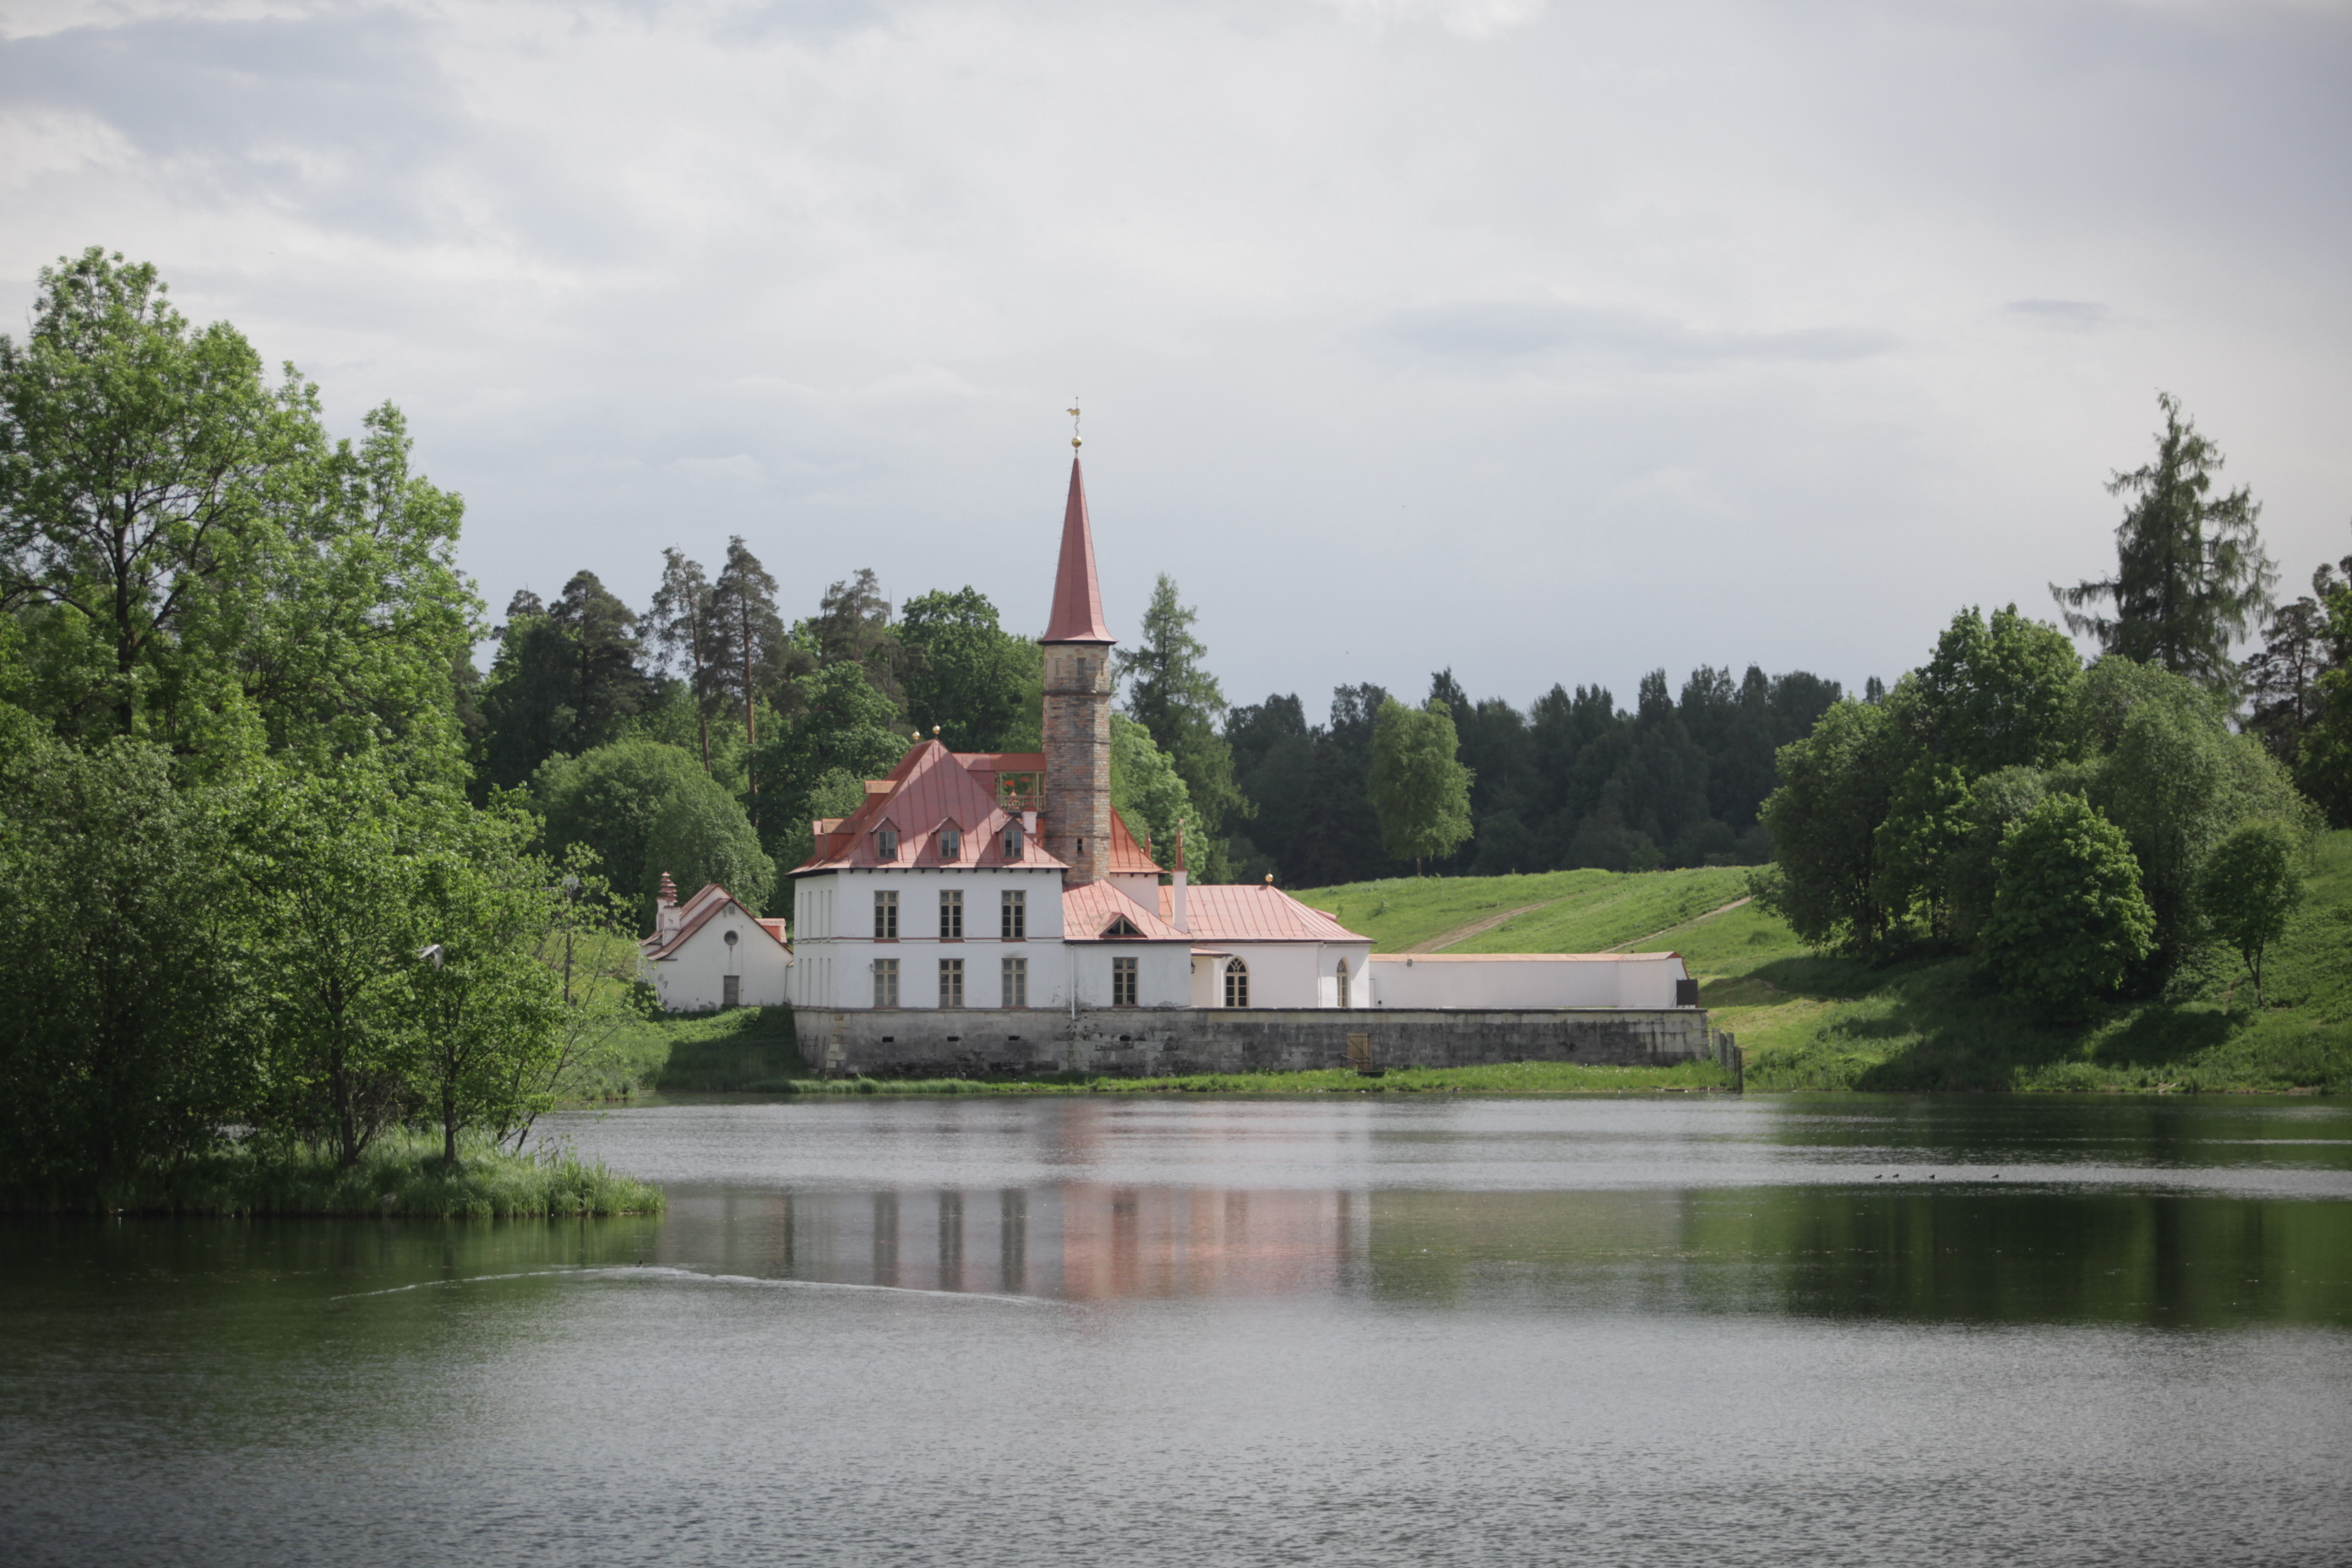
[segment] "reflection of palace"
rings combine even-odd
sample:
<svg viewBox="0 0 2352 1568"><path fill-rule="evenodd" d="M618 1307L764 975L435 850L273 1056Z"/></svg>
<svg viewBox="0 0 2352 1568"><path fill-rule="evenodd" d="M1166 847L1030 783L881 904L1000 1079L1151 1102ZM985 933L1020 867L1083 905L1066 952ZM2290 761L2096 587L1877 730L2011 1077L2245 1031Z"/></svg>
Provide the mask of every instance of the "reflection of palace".
<svg viewBox="0 0 2352 1568"><path fill-rule="evenodd" d="M769 1199L766 1255L743 1263L835 1283L1093 1300L1192 1295L1330 1293L1339 1288L1345 1261L1363 1252L1366 1202L1351 1192L1078 1185L1032 1189L795 1194ZM691 1228L693 1215L677 1215Z"/></svg>

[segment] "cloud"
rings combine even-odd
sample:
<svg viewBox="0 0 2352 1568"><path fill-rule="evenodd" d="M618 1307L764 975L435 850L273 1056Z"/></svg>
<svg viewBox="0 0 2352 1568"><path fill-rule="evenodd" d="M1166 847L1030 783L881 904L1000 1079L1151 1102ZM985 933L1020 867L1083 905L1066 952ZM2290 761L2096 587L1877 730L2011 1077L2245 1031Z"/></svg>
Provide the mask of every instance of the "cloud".
<svg viewBox="0 0 2352 1568"><path fill-rule="evenodd" d="M1464 37L1487 39L1534 23L1545 14L1545 0L1323 0L1349 20L1383 29L1396 24L1429 22Z"/></svg>
<svg viewBox="0 0 2352 1568"><path fill-rule="evenodd" d="M1630 310L1554 302L1467 302L1394 310L1365 334L1373 343L1421 358L1492 369L1553 360L1598 360L1649 372L1686 370L1731 362L1846 362L1890 353L1896 343L1891 333L1843 327L1771 331L1702 328Z"/></svg>
<svg viewBox="0 0 2352 1568"><path fill-rule="evenodd" d="M739 453L721 458L683 458L673 459L665 466L667 471L701 489L741 488L758 486L765 482L766 473L761 462L748 454Z"/></svg>
<svg viewBox="0 0 2352 1568"><path fill-rule="evenodd" d="M2051 331L2071 332L2090 332L2103 330L2115 323L2115 316L2106 306L2094 301L2048 299L2030 299L2011 301L2004 307L2004 313L2017 322Z"/></svg>

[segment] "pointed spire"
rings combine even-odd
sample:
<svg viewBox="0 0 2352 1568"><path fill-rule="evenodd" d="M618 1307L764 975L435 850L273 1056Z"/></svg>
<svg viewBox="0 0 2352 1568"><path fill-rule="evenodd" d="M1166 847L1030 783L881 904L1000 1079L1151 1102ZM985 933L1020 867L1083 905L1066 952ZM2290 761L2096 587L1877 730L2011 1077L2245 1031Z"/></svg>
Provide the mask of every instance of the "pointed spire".
<svg viewBox="0 0 2352 1568"><path fill-rule="evenodd" d="M1051 643L1115 643L1104 622L1080 462L1074 458L1051 615L1043 642Z"/></svg>

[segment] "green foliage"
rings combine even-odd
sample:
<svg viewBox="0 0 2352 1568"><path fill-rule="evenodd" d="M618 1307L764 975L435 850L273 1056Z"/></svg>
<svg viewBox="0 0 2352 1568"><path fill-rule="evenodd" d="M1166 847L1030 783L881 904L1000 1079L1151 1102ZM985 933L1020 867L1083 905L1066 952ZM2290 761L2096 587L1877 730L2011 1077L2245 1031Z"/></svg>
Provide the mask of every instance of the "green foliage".
<svg viewBox="0 0 2352 1568"><path fill-rule="evenodd" d="M500 648L478 698L486 729L479 745L478 778L488 787L512 788L523 785L550 756L575 755L619 738L632 719L654 704L655 686L640 668L635 616L592 572L574 574L556 604L542 610L535 595L518 593L498 634Z"/></svg>
<svg viewBox="0 0 2352 1568"><path fill-rule="evenodd" d="M0 608L11 613L6 685L58 735L89 742L111 734L151 738L224 778L266 751L321 761L377 750L401 773L452 785L463 776L455 682L479 610L453 563L461 502L410 472L406 426L389 405L369 414L359 447L326 437L315 389L290 371L273 391L251 346L226 322L197 330L172 308L156 269L95 250L41 273L42 291L26 342L0 339Z"/></svg>
<svg viewBox="0 0 2352 1568"><path fill-rule="evenodd" d="M2240 670L2231 657L2232 641L2248 634L2269 606L2275 574L2262 547L2256 523L2260 510L2245 488L2214 495L2214 478L2224 464L2221 451L2180 415L2179 401L2168 394L2158 395L2165 420L2155 461L2113 478L2108 490L2130 500L2119 528L2116 575L2063 589L2052 585L2071 630L2094 636L2103 651L2186 677L2227 698L2236 696ZM2108 616L2083 612L2084 606L2105 601L2112 607Z"/></svg>
<svg viewBox="0 0 2352 1568"><path fill-rule="evenodd" d="M1189 847L1211 837L1196 816L1184 782L1170 760L1156 747L1147 728L1121 712L1111 714L1111 804L1134 834L1145 835L1159 864L1174 868L1178 834L1181 832Z"/></svg>
<svg viewBox="0 0 2352 1568"><path fill-rule="evenodd" d="M660 877L668 872L688 895L707 882L720 882L756 915L774 892L776 867L765 854L740 805L705 773L691 753L657 742L633 741L600 747L575 758L557 758L543 765L532 784L533 797L543 816L543 840L551 853L583 845L594 857L594 866L615 891L630 900L640 929L649 929Z"/></svg>
<svg viewBox="0 0 2352 1568"><path fill-rule="evenodd" d="M1944 864L1945 933L1962 945L1972 945L1991 916L1997 888L2000 847L2011 826L2024 818L2049 793L2049 775L2032 766L2006 767L1976 781L1965 807L1965 836L1948 848Z"/></svg>
<svg viewBox="0 0 2352 1568"><path fill-rule="evenodd" d="M1391 857L1414 861L1417 876L1422 860L1449 854L1474 831L1469 810L1470 771L1458 760L1458 739L1449 707L1434 698L1424 708L1414 710L1391 700L1380 709L1373 729L1369 790L1380 823L1383 845Z"/></svg>
<svg viewBox="0 0 2352 1568"><path fill-rule="evenodd" d="M1898 919L1916 906L1926 908L1930 931L1941 935L1947 925L1949 858L1968 842L1973 826L1972 801L1966 775L1958 767L1922 756L1908 769L1894 789L1885 820L1875 829L1874 849L1877 864L1876 901Z"/></svg>
<svg viewBox="0 0 2352 1568"><path fill-rule="evenodd" d="M1845 700L1827 710L1810 736L1783 747L1778 756L1781 784L1764 803L1759 817L1771 838L1777 863L1753 879L1755 897L1811 944L1842 952L1872 952L1884 942L1895 913L1885 900L1876 838L1907 762L1892 706Z"/></svg>
<svg viewBox="0 0 2352 1568"><path fill-rule="evenodd" d="M1190 868L1204 882L1228 880L1231 868L1224 836L1250 806L1235 785L1232 748L1218 727L1228 707L1217 679L1202 666L1207 649L1192 633L1197 612L1181 604L1175 582L1164 574L1159 575L1137 647L1114 654L1115 679L1127 684L1126 713L1147 731L1160 752L1171 760L1206 832L1186 838Z"/></svg>
<svg viewBox="0 0 2352 1568"><path fill-rule="evenodd" d="M167 753L151 743L119 737L84 752L24 731L22 722L0 761L0 943L9 955L0 979L0 1163L16 1179L42 1184L123 1180L210 1149L252 1097L255 1064L240 1047L255 1012L240 947L230 827L235 799L220 787L174 788Z"/></svg>
<svg viewBox="0 0 2352 1568"><path fill-rule="evenodd" d="M976 590L968 586L955 592L933 592L905 602L896 634L908 715L914 729L928 735L936 728L944 742L957 752L1034 751L1042 745L1042 647L1035 641L1009 634L1000 627L996 607Z"/></svg>
<svg viewBox="0 0 2352 1568"><path fill-rule="evenodd" d="M2140 889L2138 868L2124 834L2079 795L2053 794L2039 804L2006 836L2000 854L1996 898L1982 942L1988 964L2003 987L2051 1016L2076 1016L2118 985L2130 967L2151 950L2157 921Z"/></svg>
<svg viewBox="0 0 2352 1568"><path fill-rule="evenodd" d="M2302 739L2296 763L2296 778L2333 826L2352 826L2352 584L2334 590L2326 596L2328 637L2334 651L2333 665L2317 681L2319 712Z"/></svg>
<svg viewBox="0 0 2352 1568"><path fill-rule="evenodd" d="M1917 715L1928 749L1966 778L2011 766L2049 767L2072 754L2074 695L2081 678L2080 660L2070 640L2054 627L2023 618L2012 603L1986 621L1974 606L1956 616L1916 679Z"/></svg>
<svg viewBox="0 0 2352 1568"><path fill-rule="evenodd" d="M772 731L753 759L761 807L758 826L761 843L781 871L803 862L814 847L809 823L819 817L845 816L862 798L864 779L887 775L903 757L911 742L897 727L898 711L891 700L874 686L860 665L844 660L821 666L797 682L799 712Z"/></svg>
<svg viewBox="0 0 2352 1568"><path fill-rule="evenodd" d="M2297 867L2298 834L2277 821L2257 820L2243 823L2215 846L2206 858L2200 875L2199 904L2214 935L2238 952L2253 984L2257 1007L2261 1006L2263 959L2268 947L2282 935L2304 892Z"/></svg>

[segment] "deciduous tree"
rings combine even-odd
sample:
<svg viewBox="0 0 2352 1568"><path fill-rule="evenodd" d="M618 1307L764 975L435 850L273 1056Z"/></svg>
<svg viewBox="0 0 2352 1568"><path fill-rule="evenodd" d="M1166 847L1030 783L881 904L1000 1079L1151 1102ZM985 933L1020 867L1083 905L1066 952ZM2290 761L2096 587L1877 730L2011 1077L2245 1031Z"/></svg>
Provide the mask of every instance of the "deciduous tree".
<svg viewBox="0 0 2352 1568"><path fill-rule="evenodd" d="M2137 865L2125 834L2078 795L2050 795L2011 831L2001 849L1993 916L1984 931L1985 956L2004 988L2054 1018L2078 1016L2116 987L2155 943L2156 918L2141 893Z"/></svg>
<svg viewBox="0 0 2352 1568"><path fill-rule="evenodd" d="M1391 700L1380 709L1372 734L1370 795L1379 817L1384 848L1396 858L1412 860L1418 876L1423 860L1446 856L1472 835L1469 798L1471 773L1457 757L1457 739L1450 710L1435 699L1417 710Z"/></svg>

